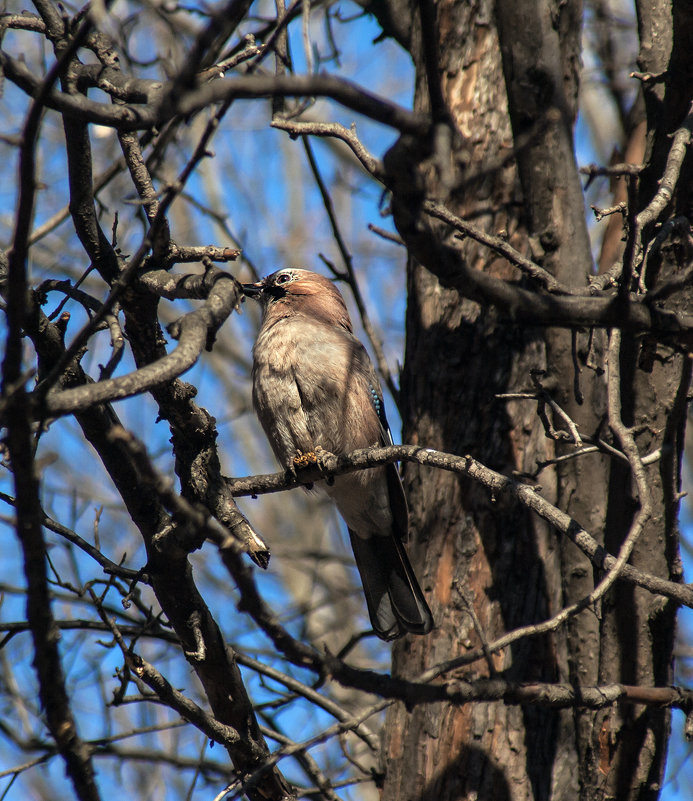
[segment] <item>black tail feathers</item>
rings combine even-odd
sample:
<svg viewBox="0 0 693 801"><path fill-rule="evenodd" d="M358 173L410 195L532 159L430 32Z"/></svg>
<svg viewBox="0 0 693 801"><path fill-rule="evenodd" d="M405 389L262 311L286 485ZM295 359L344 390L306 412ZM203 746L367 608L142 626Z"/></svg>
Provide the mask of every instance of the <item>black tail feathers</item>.
<svg viewBox="0 0 693 801"><path fill-rule="evenodd" d="M351 544L362 582L372 625L378 637L384 640L393 640L407 633L426 634L430 632L434 624L432 615L421 590L403 545L399 539L391 535L373 535L368 538L362 538L350 530Z"/></svg>

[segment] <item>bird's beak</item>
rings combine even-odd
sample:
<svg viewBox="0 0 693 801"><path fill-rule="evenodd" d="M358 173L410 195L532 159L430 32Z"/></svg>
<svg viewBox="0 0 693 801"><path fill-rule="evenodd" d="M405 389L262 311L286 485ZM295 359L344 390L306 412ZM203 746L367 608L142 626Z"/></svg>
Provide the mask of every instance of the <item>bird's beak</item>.
<svg viewBox="0 0 693 801"><path fill-rule="evenodd" d="M263 288L262 282L258 282L256 283L242 284L242 288L244 293L247 297L257 298L261 295Z"/></svg>

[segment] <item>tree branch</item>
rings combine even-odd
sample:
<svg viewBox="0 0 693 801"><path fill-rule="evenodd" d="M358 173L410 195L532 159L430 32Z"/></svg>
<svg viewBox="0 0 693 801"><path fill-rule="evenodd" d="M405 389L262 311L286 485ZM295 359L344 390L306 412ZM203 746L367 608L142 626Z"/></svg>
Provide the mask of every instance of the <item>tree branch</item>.
<svg viewBox="0 0 693 801"><path fill-rule="evenodd" d="M27 589L27 618L31 627L40 700L45 711L48 728L56 743L77 796L82 801L99 801L100 797L89 752L80 738L70 704L58 644L59 638L52 611L46 568L46 548L41 525L38 478L35 465L30 418L22 366L22 341L26 315L28 238L34 209L36 185L36 149L45 100L62 69L80 45L92 25L87 19L78 29L71 44L52 67L39 85L23 127L19 169L20 182L12 249L9 259L6 288L8 325L5 356L2 365L2 397L7 406L7 444L13 475L16 500L16 531L22 548Z"/></svg>
<svg viewBox="0 0 693 801"><path fill-rule="evenodd" d="M35 415L55 417L86 409L93 405L122 399L139 394L179 376L193 366L218 329L233 310L238 308L241 293L237 283L231 275L221 273L217 276L206 302L202 307L187 314L169 328L171 335L178 340L178 346L168 355L127 375L67 390L50 392L35 411Z"/></svg>
<svg viewBox="0 0 693 801"><path fill-rule="evenodd" d="M486 467L470 456L457 456L413 445L401 445L382 448L361 449L345 455L327 455L322 460L322 469L306 468L296 477L281 473L228 480L231 492L235 497L281 491L345 473L398 461L414 462L464 475L480 483L495 494L506 492L544 519L570 539L588 556L595 566L603 570L609 570L615 566L617 559L611 555L574 519L541 497L539 488L518 482ZM689 586L644 573L628 565L624 565L620 577L624 580L671 599L693 609L693 589Z"/></svg>
<svg viewBox="0 0 693 801"><path fill-rule="evenodd" d="M53 90L47 94L45 101L47 107L89 123L98 124L124 131L143 130L162 125L177 116L188 116L214 103L255 98L319 96L329 98L354 111L396 130L424 137L429 133L430 122L427 116L414 113L390 101L375 95L346 79L324 75L247 76L220 79L183 93L164 107L161 103L131 104L112 106L92 100L82 95L71 95ZM26 66L5 52L0 50L0 65L4 70L7 78L31 95L38 89L40 82ZM161 92L165 94L170 90L166 84Z"/></svg>

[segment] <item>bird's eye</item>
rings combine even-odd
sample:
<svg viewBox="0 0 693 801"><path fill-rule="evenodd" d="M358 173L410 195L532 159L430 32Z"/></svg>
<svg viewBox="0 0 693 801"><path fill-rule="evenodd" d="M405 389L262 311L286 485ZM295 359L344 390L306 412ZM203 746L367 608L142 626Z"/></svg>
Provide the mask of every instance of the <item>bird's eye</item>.
<svg viewBox="0 0 693 801"><path fill-rule="evenodd" d="M278 275L275 281L275 283L279 285L287 282L291 279L291 275L288 273L284 273L279 275Z"/></svg>

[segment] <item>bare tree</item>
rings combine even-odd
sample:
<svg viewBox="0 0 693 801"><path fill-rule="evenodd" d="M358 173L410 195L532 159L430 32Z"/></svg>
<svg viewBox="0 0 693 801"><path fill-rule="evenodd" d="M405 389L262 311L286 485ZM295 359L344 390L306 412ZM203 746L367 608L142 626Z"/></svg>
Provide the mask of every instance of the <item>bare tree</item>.
<svg viewBox="0 0 693 801"><path fill-rule="evenodd" d="M693 606L693 589L683 582L677 525L691 368L691 135L691 18L684 4L505 0L334 3L232 1L214 8L171 3L92 4L81 9L37 0L32 12L11 6L0 16L5 190L0 285L5 320L1 400L5 520L14 531L4 559L0 698L4 795L98 799L117 790L138 798L310 798L459 799L651 799L660 795L674 708L691 715L693 696L672 674L677 608ZM318 266L343 286L401 424L404 445L333 455L295 475L277 474L249 407L250 346L259 320L243 310L240 281L288 264ZM337 474L399 460L412 517L409 550L437 623L431 635L399 639L391 655L367 630L364 605L334 512L321 496L286 492ZM603 164L578 165L575 130L580 112Z"/></svg>

